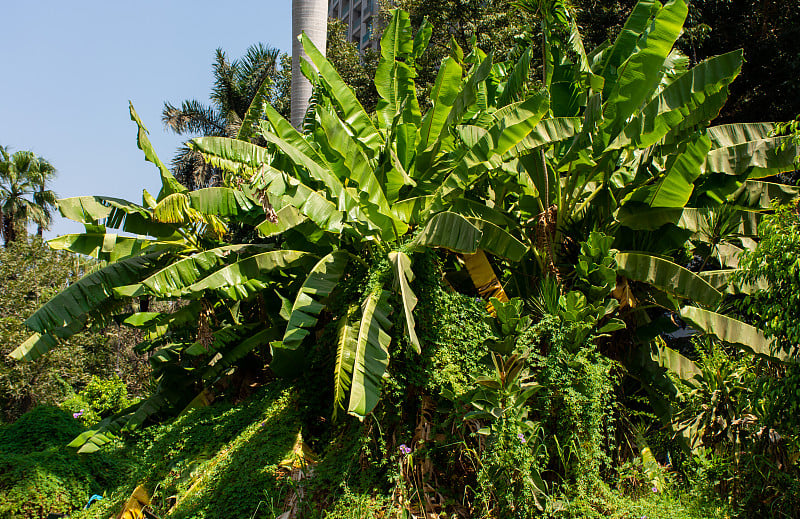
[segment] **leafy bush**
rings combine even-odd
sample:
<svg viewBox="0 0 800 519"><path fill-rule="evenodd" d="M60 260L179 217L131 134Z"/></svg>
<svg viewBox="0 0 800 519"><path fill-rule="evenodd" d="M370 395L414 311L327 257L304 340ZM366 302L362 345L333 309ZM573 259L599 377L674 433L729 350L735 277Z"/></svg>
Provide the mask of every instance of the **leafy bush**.
<svg viewBox="0 0 800 519"><path fill-rule="evenodd" d="M116 374L106 381L94 375L84 389L77 394L73 393L61 404L62 408L73 413L73 416L87 426L98 423L102 417L121 411L131 403L124 383Z"/></svg>

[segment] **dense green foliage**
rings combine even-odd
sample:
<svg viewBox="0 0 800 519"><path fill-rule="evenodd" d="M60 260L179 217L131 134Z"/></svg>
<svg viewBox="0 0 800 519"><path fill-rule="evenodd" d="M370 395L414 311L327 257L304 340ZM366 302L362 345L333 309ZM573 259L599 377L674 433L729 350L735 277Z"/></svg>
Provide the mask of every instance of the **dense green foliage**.
<svg viewBox="0 0 800 519"><path fill-rule="evenodd" d="M0 426L0 515L12 519L31 519L44 517L49 513L67 513L84 506L92 494L102 494L104 489L123 480L125 465L114 457L106 454L90 457L84 456L64 448L65 443L85 429L69 412L51 406L40 406L24 415L13 424Z"/></svg>

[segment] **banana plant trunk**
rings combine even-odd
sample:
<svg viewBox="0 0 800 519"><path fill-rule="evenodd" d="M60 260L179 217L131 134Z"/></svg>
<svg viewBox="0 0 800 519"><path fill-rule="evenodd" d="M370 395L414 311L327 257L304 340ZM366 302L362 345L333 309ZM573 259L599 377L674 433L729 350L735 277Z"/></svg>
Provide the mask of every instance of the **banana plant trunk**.
<svg viewBox="0 0 800 519"><path fill-rule="evenodd" d="M292 74L291 97L291 123L297 130L301 127L312 93L312 87L309 81L302 75L300 67L300 57L307 57L297 37L304 31L314 44L324 55L326 47L328 0L293 0L292 5Z"/></svg>

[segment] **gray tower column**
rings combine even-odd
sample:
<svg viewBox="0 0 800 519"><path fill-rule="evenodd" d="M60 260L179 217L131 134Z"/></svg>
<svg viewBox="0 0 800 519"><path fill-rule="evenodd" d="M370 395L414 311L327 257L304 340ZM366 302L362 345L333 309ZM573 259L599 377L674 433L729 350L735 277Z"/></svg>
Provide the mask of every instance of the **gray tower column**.
<svg viewBox="0 0 800 519"><path fill-rule="evenodd" d="M310 83L302 74L300 70L300 57L307 57L297 37L304 31L315 45L324 55L326 48L328 0L292 0L292 74L291 97L291 123L296 128L300 128L312 94L312 88Z"/></svg>

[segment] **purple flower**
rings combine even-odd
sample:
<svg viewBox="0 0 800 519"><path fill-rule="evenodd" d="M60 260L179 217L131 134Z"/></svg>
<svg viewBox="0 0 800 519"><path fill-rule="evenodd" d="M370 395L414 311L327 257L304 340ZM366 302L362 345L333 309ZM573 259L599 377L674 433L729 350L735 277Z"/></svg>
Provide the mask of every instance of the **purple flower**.
<svg viewBox="0 0 800 519"><path fill-rule="evenodd" d="M76 419L80 417L84 414L84 409L81 409L79 412L73 413L73 418Z"/></svg>
<svg viewBox="0 0 800 519"><path fill-rule="evenodd" d="M651 490L652 490L653 493L658 493L659 491L657 487L658 486L653 486Z"/></svg>
<svg viewBox="0 0 800 519"><path fill-rule="evenodd" d="M408 447L404 444L401 444L399 447L400 452L404 455L406 455L411 454L412 450L412 449Z"/></svg>
<svg viewBox="0 0 800 519"><path fill-rule="evenodd" d="M518 433L517 436L521 444L525 444L527 440L523 434L524 433Z"/></svg>

